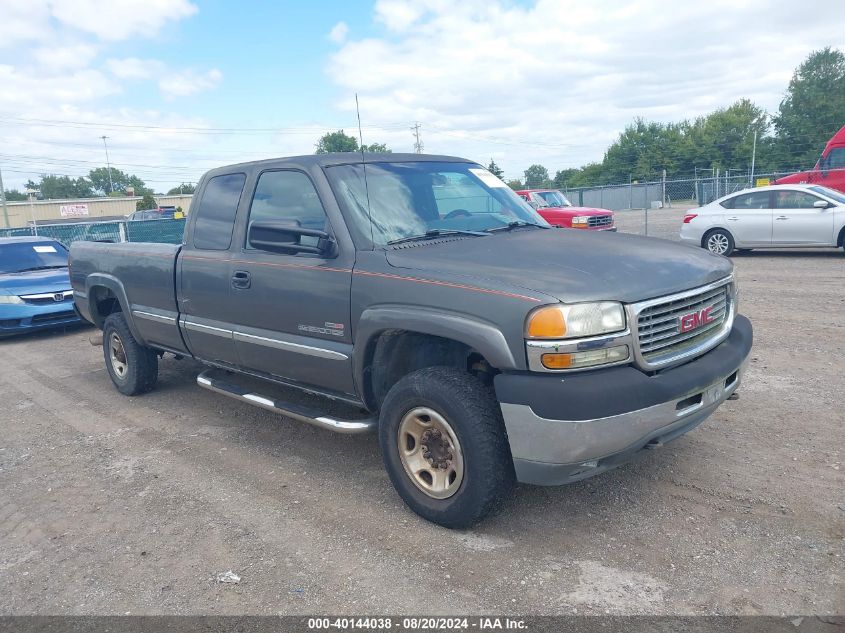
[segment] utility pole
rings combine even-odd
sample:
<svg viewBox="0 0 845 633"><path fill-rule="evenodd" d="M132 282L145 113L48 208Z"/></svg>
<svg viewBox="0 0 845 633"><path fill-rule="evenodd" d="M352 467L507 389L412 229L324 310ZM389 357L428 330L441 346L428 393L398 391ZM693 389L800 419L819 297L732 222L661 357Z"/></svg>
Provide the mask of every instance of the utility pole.
<svg viewBox="0 0 845 633"><path fill-rule="evenodd" d="M415 122L415 124L410 128L413 133L415 138L414 149L414 153L421 154L423 151L424 147L423 143L421 139L420 130L421 126L419 122Z"/></svg>
<svg viewBox="0 0 845 633"><path fill-rule="evenodd" d="M112 180L112 176L108 151L106 140L108 138L106 135L102 135L101 137L103 141L104 145L107 164L107 167L109 178L110 193L114 191L113 183Z"/></svg>
<svg viewBox="0 0 845 633"><path fill-rule="evenodd" d="M34 198L37 191L31 189L27 189L26 192L28 194L32 225L34 235L38 236L37 222L34 209Z"/></svg>
<svg viewBox="0 0 845 633"><path fill-rule="evenodd" d="M7 205L2 177L2 169L0 169L0 202L2 205L4 220L6 228L10 228L10 224Z"/></svg>
<svg viewBox="0 0 845 633"><path fill-rule="evenodd" d="M756 155L757 130L755 129L754 133L752 154L751 167L749 181L749 187L753 187Z"/></svg>

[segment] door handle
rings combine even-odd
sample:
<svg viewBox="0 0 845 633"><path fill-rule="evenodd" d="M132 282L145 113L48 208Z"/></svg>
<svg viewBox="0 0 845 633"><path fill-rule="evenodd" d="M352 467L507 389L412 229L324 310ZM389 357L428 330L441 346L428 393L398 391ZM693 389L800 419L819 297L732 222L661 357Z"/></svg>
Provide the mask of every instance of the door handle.
<svg viewBox="0 0 845 633"><path fill-rule="evenodd" d="M234 271L232 278L232 287L238 289L246 289L250 288L251 284L251 276L249 272L245 271Z"/></svg>
<svg viewBox="0 0 845 633"><path fill-rule="evenodd" d="M787 216L779 216L774 219L778 220L787 220L790 218Z"/></svg>
<svg viewBox="0 0 845 633"><path fill-rule="evenodd" d="M736 216L733 216L726 218L730 221L736 221L740 219Z"/></svg>

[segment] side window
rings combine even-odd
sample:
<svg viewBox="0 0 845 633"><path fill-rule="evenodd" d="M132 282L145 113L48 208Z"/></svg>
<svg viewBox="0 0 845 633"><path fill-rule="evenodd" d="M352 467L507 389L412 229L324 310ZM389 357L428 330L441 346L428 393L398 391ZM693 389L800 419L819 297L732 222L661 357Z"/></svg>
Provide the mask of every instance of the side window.
<svg viewBox="0 0 845 633"><path fill-rule="evenodd" d="M729 208L738 209L766 209L770 208L770 194L768 190L759 192L744 194L732 199L733 205Z"/></svg>
<svg viewBox="0 0 845 633"><path fill-rule="evenodd" d="M296 171L271 171L260 174L249 215L249 224L259 221L288 221L304 228L326 230L327 217L314 186L310 179L304 173ZM317 237L302 237L299 243L310 246L316 246L319 241ZM251 248L247 242L246 248Z"/></svg>
<svg viewBox="0 0 845 633"><path fill-rule="evenodd" d="M776 192L775 199L775 207L781 209L806 209L813 208L814 203L821 199L813 195L801 191L789 190Z"/></svg>
<svg viewBox="0 0 845 633"><path fill-rule="evenodd" d="M845 148L834 148L829 153L826 160L826 169L841 169L845 168Z"/></svg>
<svg viewBox="0 0 845 633"><path fill-rule="evenodd" d="M246 179L245 173L215 176L206 183L196 214L197 218L194 226L193 239L194 247L203 250L226 250L230 247L236 212Z"/></svg>

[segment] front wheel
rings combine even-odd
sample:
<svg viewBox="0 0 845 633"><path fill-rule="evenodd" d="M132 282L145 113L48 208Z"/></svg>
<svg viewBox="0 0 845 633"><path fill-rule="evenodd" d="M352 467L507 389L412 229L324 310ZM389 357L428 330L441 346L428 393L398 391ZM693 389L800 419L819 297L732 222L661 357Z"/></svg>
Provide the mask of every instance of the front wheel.
<svg viewBox="0 0 845 633"><path fill-rule="evenodd" d="M515 479L508 441L500 409L492 389L471 374L449 367L432 367L416 371L400 379L388 392L380 412L379 437L384 463L394 487L408 506L423 518L448 528L467 528L478 522L499 504L513 485Z"/></svg>
<svg viewBox="0 0 845 633"><path fill-rule="evenodd" d="M118 312L108 316L104 322L103 335L103 346L106 368L116 388L125 395L131 396L150 391L154 386L157 379L158 357L155 351L142 345L134 338L122 313Z"/></svg>
<svg viewBox="0 0 845 633"><path fill-rule="evenodd" d="M735 246L734 240L732 236L728 231L721 229L717 229L707 233L703 241L703 246L708 250L713 253L725 256L731 255L734 250Z"/></svg>

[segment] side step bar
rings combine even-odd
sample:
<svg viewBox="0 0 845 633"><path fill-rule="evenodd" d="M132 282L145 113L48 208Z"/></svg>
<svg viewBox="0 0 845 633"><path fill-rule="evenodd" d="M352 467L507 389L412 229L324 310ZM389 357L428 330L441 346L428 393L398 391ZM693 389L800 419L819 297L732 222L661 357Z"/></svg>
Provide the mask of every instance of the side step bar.
<svg viewBox="0 0 845 633"><path fill-rule="evenodd" d="M197 382L200 387L210 390L300 421L339 433L350 434L364 433L375 429L378 421L374 418L366 418L351 420L336 419L325 415L321 415L318 411L296 404L276 400L250 391L238 385L211 374L212 370L206 370L197 376Z"/></svg>

